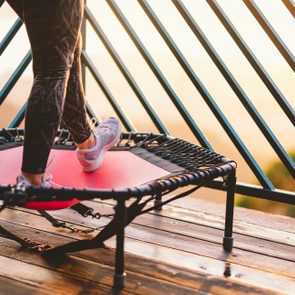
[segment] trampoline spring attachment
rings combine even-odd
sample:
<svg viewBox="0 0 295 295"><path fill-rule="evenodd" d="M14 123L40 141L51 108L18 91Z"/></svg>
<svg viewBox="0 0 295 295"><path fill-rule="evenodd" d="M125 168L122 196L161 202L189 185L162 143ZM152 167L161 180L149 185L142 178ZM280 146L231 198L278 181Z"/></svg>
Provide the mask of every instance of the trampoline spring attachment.
<svg viewBox="0 0 295 295"><path fill-rule="evenodd" d="M52 245L39 243L38 242L34 242L32 241L28 238L24 238L24 240L26 243L26 247L31 250L34 250L38 252L42 252L51 248L52 248Z"/></svg>
<svg viewBox="0 0 295 295"><path fill-rule="evenodd" d="M95 219L99 219L101 218L101 214L99 212L95 213L92 212L95 211L91 208L89 209L81 216L86 217L91 216L93 220L95 217Z"/></svg>
<svg viewBox="0 0 295 295"><path fill-rule="evenodd" d="M100 219L102 216L99 212L93 213L94 211L94 209L83 204L79 203L74 205L70 208L72 209L81 215L81 216L86 217L91 216L91 217L96 219Z"/></svg>
<svg viewBox="0 0 295 295"><path fill-rule="evenodd" d="M95 229L81 229L74 227L70 226L63 222L58 222L60 223L53 226L58 227L59 227L63 228L68 229L73 233L81 233L86 234L91 233L95 231Z"/></svg>

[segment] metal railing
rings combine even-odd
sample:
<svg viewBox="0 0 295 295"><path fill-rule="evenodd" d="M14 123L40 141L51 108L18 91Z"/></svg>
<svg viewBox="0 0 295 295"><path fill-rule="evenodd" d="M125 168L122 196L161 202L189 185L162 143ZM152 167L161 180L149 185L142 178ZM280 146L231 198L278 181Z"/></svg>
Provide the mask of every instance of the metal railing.
<svg viewBox="0 0 295 295"><path fill-rule="evenodd" d="M259 182L261 186L242 183L237 183L237 192L246 195L293 204L295 204L295 196L294 192L276 189L218 105L196 73L153 9L149 0L137 0L138 3L192 83L195 89L201 96L225 132L241 155ZM291 176L295 177L295 166L293 161L245 92L208 39L184 3L180 0L170 0L173 5L204 49L235 94L271 147ZM206 136L201 130L182 100L176 93L171 85L120 8L117 2L113 0L105 0L105 1L124 29L140 54L195 137L202 146L212 150L212 146ZM252 51L216 0L201 0L206 2L250 64L289 120L294 126L295 116L293 108ZM85 29L88 24L99 39L132 90L140 103L158 131L162 133L169 133L168 129L138 84L118 52L109 39L88 6L85 6L84 33L88 31ZM87 46L85 42L82 57L84 69L83 73L87 69L94 79L124 126L129 131L135 131L135 127L125 114L123 109L108 87L103 78L87 53ZM291 52L259 8L253 0L239 0L243 2L293 71L295 67L294 57ZM0 93L0 106L31 61L31 54L27 53L17 68L4 86ZM18 19L4 37L0 45L0 55L3 53L22 25L22 21ZM12 121L9 127L17 127L23 121L26 103ZM282 0L282 3L294 17L294 4L292 0ZM215 181L209 186L216 189L224 189L221 181ZM96 116L90 106L87 102L87 111L90 116Z"/></svg>

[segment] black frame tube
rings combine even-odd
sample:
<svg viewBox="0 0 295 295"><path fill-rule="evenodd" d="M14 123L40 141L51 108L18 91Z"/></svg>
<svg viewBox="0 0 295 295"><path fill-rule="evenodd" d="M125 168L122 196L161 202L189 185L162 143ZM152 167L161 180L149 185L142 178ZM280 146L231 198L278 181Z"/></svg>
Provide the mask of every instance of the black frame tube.
<svg viewBox="0 0 295 295"><path fill-rule="evenodd" d="M233 244L233 239L232 235L233 231L233 226L234 206L235 192L236 182L236 178L235 173L231 173L226 180L227 190L226 210L225 215L225 226L223 242L223 246L224 250L228 252L232 250Z"/></svg>
<svg viewBox="0 0 295 295"><path fill-rule="evenodd" d="M124 241L126 218L126 212L125 199L121 198L117 200L117 205L115 209L115 217L117 224L116 246L115 261L114 285L115 290L116 289L121 289L124 287L124 283L126 275L124 271Z"/></svg>

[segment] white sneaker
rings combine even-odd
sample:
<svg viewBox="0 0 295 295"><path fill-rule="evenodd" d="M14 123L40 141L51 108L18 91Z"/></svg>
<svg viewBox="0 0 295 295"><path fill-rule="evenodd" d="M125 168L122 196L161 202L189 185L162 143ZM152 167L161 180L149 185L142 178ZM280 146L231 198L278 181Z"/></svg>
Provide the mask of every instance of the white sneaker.
<svg viewBox="0 0 295 295"><path fill-rule="evenodd" d="M52 187L50 183L52 179L52 175L50 174L44 174L41 179L41 184L37 186L32 185L27 178L23 175L21 175L17 176L16 181L17 182L16 184L17 188L25 188L33 186L35 187L42 188L50 188Z"/></svg>
<svg viewBox="0 0 295 295"><path fill-rule="evenodd" d="M93 132L95 139L95 143L93 147L88 149L76 149L78 159L81 165L84 172L91 172L96 170L102 165L105 152L110 149L116 144L117 144L120 138L121 132L121 127L118 119L114 117L110 117L109 119L100 123L98 127L93 130Z"/></svg>

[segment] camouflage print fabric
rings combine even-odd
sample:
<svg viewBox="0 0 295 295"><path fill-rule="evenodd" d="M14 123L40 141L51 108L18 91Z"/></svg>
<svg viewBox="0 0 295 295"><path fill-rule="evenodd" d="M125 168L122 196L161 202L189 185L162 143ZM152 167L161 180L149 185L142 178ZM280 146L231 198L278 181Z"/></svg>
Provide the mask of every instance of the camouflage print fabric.
<svg viewBox="0 0 295 295"><path fill-rule="evenodd" d="M81 48L81 28L84 6L84 0L7 0L9 4L22 19L25 24L31 46L33 57L33 66L34 80L27 107L25 119L25 135L22 171L32 173L44 173L49 155L57 129L62 119L72 135L76 143L80 143L84 141L90 136L91 132L86 115L84 93L81 81L81 66L80 62Z"/></svg>

